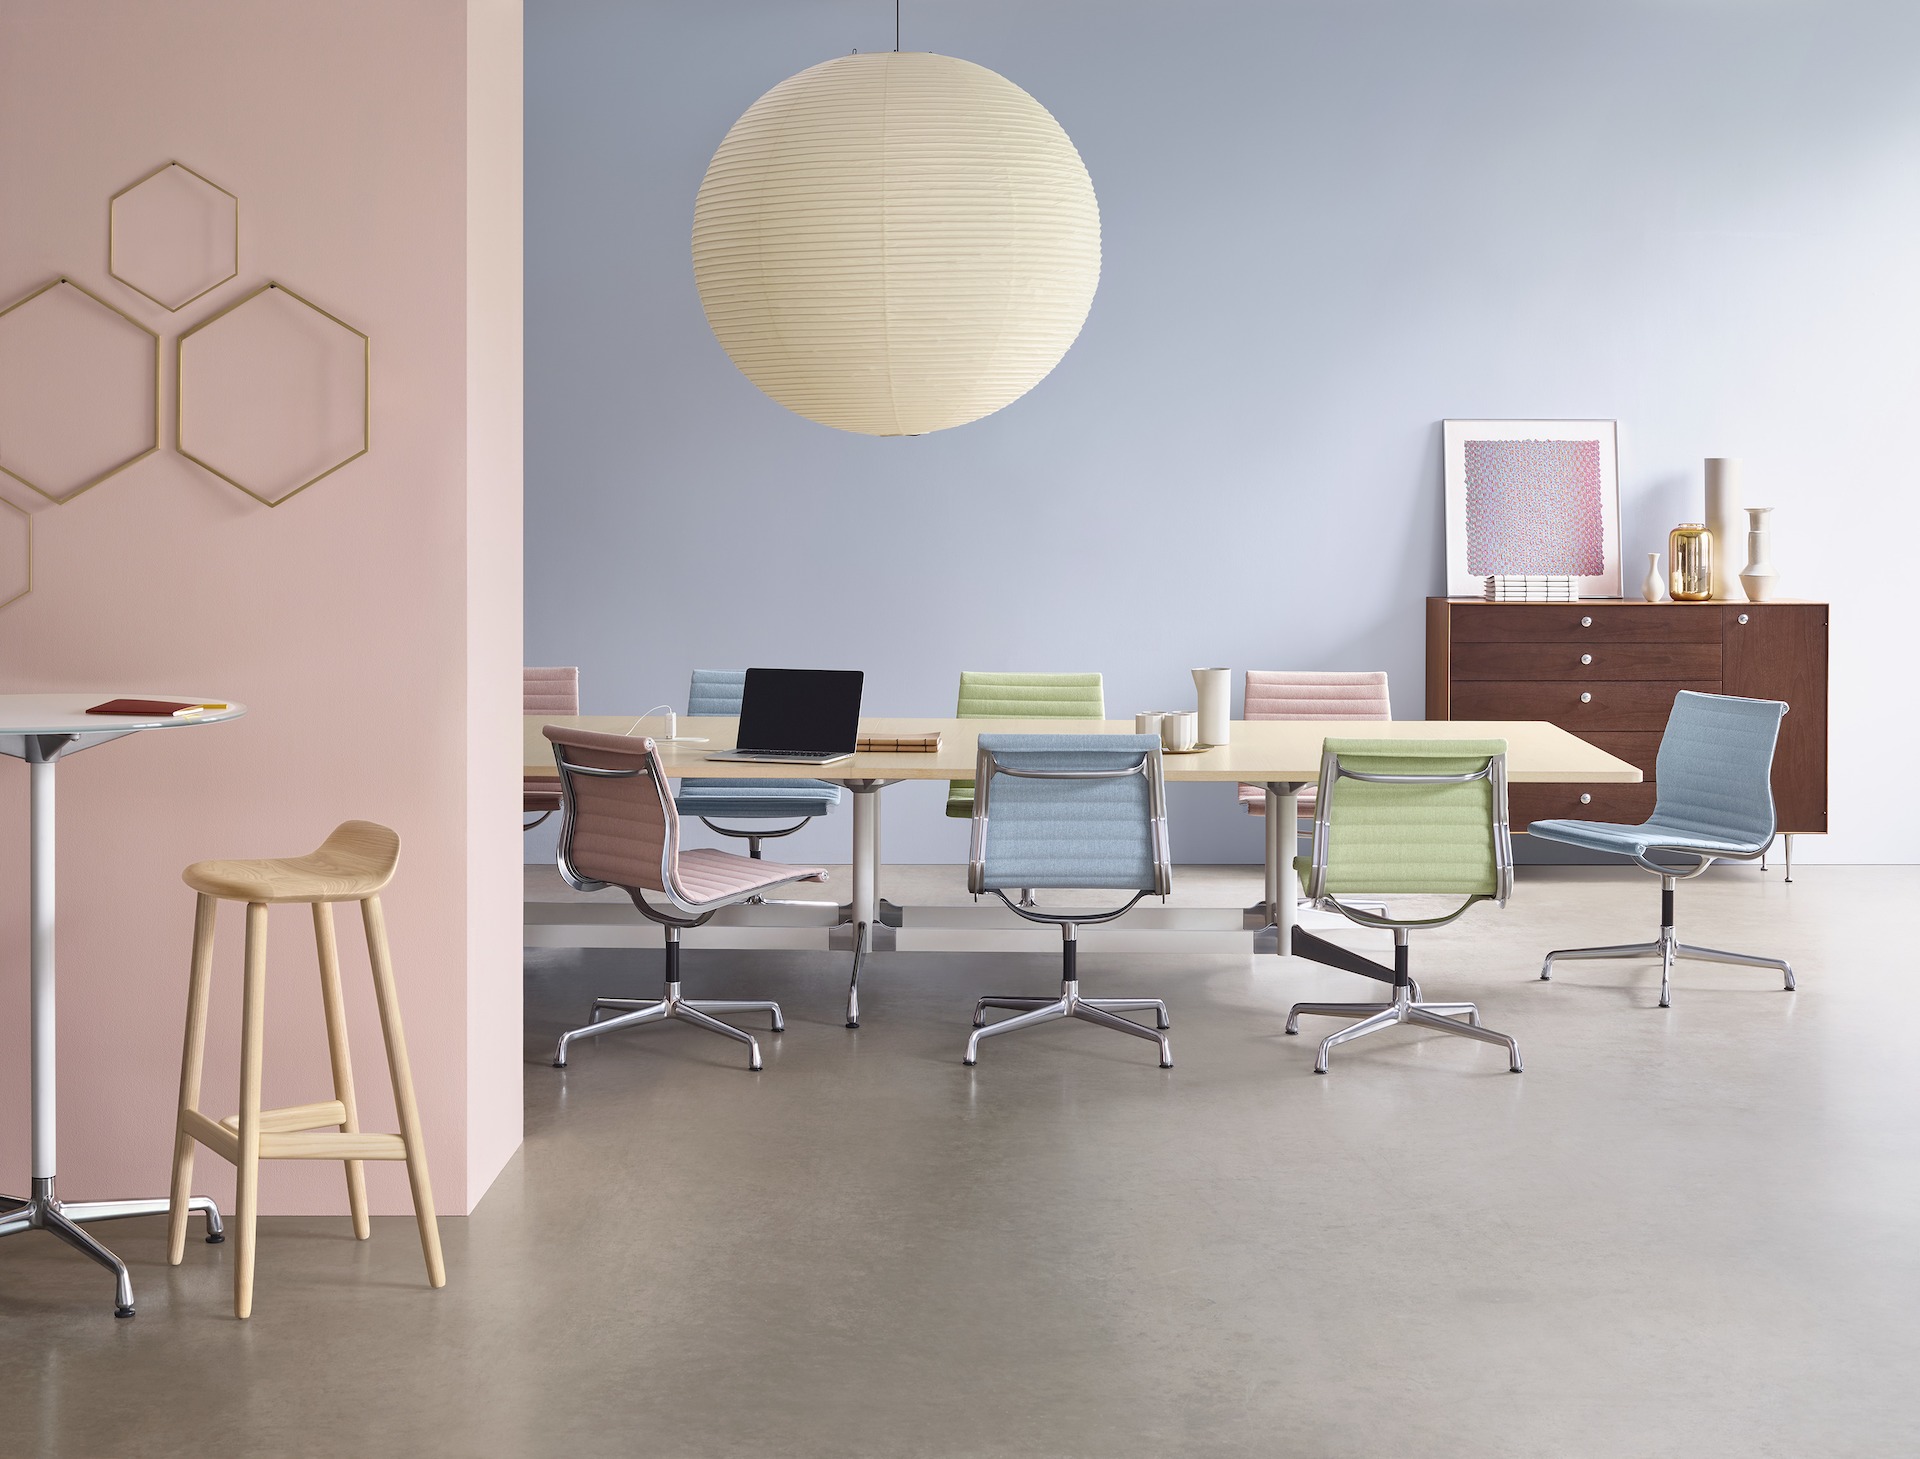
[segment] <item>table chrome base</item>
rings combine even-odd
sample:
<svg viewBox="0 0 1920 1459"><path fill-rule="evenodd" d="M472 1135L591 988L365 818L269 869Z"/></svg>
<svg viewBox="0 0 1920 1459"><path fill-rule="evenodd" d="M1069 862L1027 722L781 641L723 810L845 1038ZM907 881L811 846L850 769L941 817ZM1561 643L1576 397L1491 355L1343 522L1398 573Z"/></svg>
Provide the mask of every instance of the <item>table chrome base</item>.
<svg viewBox="0 0 1920 1459"><path fill-rule="evenodd" d="M568 1047L574 1039L595 1036L647 1023L676 1018L748 1044L750 1072L763 1069L759 1045L753 1035L713 1017L712 1013L767 1012L774 1032L784 1031L784 1018L777 1002L766 1000L688 1000L681 997L679 981L667 982L663 998L654 1001L613 998L596 998L587 1025L561 1035L552 1067L566 1068ZM628 1010L618 1017L602 1021L601 1013L607 1009Z"/></svg>
<svg viewBox="0 0 1920 1459"><path fill-rule="evenodd" d="M1291 1008L1284 1032L1298 1035L1298 1020L1302 1015L1348 1017L1359 1020L1327 1036L1320 1044L1314 1068L1316 1074L1327 1074L1330 1051L1336 1046L1400 1024L1411 1024L1500 1045L1508 1049L1511 1072L1522 1073L1523 1065L1515 1039L1483 1027L1474 1003L1421 1002L1413 985L1396 986L1393 1001L1386 1003L1298 1003ZM1464 1016L1466 1023L1454 1021Z"/></svg>
<svg viewBox="0 0 1920 1459"><path fill-rule="evenodd" d="M1170 1044L1164 1033L1117 1015L1122 1011L1154 1011L1159 1031L1171 1027L1164 1001L1156 999L1087 999L1079 997L1077 981L1066 981L1058 999L1004 996L990 996L977 999L974 1017L975 1032L970 1036L964 1061L969 1066L976 1064L979 1042L984 1038L1068 1017L1072 1017L1154 1041L1160 1046L1160 1068L1173 1068ZM1023 1010L1018 1016L989 1026L984 1022L987 1008Z"/></svg>
<svg viewBox="0 0 1920 1459"><path fill-rule="evenodd" d="M130 1318L136 1314L129 1273L123 1261L81 1228L81 1223L169 1213L170 1203L167 1198L95 1201L62 1203L55 1194L53 1178L34 1178L31 1197L25 1200L0 1195L0 1238L29 1230L44 1230L114 1273L116 1284L115 1317ZM217 1244L225 1240L222 1220L211 1197L190 1197L189 1210L201 1212L205 1218L207 1243Z"/></svg>
<svg viewBox="0 0 1920 1459"><path fill-rule="evenodd" d="M1783 991L1795 991L1796 983L1790 964L1784 959L1712 949L1679 943L1672 928L1663 928L1659 939L1648 943L1559 950L1547 953L1540 975L1541 980L1550 980L1555 960L1619 959L1626 958L1660 958L1662 967L1659 1007L1670 1007L1670 982L1675 961L1682 958L1747 966L1771 968L1783 974Z"/></svg>

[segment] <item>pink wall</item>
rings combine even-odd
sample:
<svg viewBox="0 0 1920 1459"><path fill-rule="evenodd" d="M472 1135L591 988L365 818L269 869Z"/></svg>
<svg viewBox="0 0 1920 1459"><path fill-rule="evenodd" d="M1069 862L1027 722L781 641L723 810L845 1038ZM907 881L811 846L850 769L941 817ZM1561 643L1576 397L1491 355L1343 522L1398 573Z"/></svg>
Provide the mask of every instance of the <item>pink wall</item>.
<svg viewBox="0 0 1920 1459"><path fill-rule="evenodd" d="M520 1140L518 706L520 643L518 0L314 0L270 7L250 0L63 0L0 12L0 306L65 272L166 340L163 447L173 443L172 338L272 277L371 336L371 452L278 508L264 507L167 449L58 508L0 477L0 495L36 513L36 588L0 614L0 693L66 688L200 692L246 701L252 712L238 724L132 738L75 756L60 770L61 1193L69 1198L165 1191L192 902L177 873L195 858L298 853L349 816L395 825L406 847L386 903L436 1188L443 1212L469 1211ZM240 277L171 315L106 274L108 196L175 157L240 197ZM25 771L0 763L0 1190L20 1187L26 1170ZM272 916L266 1097L271 1105L325 1097L329 1087L306 909ZM340 917L364 1123L393 1119L356 918ZM204 1103L228 1113L237 1082L238 908L223 919ZM262 1171L263 1209L286 1214L345 1210L337 1166L286 1161ZM370 1167L376 1211L408 1209L401 1170ZM231 1199L225 1163L202 1155L200 1189Z"/></svg>

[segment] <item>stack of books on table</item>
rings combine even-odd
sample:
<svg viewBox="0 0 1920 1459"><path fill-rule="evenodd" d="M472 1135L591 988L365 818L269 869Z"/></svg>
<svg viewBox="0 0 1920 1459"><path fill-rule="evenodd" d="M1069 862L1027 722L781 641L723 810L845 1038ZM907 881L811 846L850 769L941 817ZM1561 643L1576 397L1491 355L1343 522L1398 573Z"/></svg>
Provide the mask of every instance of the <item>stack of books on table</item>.
<svg viewBox="0 0 1920 1459"><path fill-rule="evenodd" d="M1491 602L1571 602L1579 600L1574 578L1569 575L1495 575L1485 578L1484 600Z"/></svg>

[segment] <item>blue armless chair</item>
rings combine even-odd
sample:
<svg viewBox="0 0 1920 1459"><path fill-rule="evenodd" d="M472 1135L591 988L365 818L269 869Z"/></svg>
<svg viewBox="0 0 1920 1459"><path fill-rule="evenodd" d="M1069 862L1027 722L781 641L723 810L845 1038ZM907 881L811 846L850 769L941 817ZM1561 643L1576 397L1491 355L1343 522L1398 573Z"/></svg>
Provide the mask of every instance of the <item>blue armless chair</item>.
<svg viewBox="0 0 1920 1459"><path fill-rule="evenodd" d="M978 999L964 1063L974 1065L981 1039L1069 1016L1158 1042L1161 1068L1173 1067L1166 1034L1119 1016L1122 1011L1154 1011L1160 1031L1170 1026L1164 1002L1157 999L1085 999L1079 994L1076 927L1113 921L1149 894L1167 895L1171 873L1160 746L1158 737L1139 735L1000 735L978 737L968 885L975 895L991 891L1022 919L1058 926L1063 934L1062 986L1059 998L991 996ZM1007 896L1034 888L1103 889L1132 894L1123 906L1107 911L1053 913ZM990 1025L985 1023L987 1008L1020 1010L1018 1016Z"/></svg>
<svg viewBox="0 0 1920 1459"><path fill-rule="evenodd" d="M1662 917L1658 940L1647 943L1553 951L1545 959L1540 978L1550 980L1555 960L1658 957L1663 963L1659 1007L1669 1007L1672 968L1677 957L1770 968L1781 971L1787 992L1795 989L1794 975L1787 960L1679 944L1674 931L1676 882L1700 875L1717 859L1753 861L1763 856L1776 832L1770 772L1786 703L1682 691L1677 694L1656 760L1656 806L1648 821L1635 825L1557 819L1532 823L1528 833L1543 839L1627 856L1662 880ZM1696 866L1678 868L1649 859L1656 851L1698 859Z"/></svg>
<svg viewBox="0 0 1920 1459"><path fill-rule="evenodd" d="M841 788L816 779L728 779L690 778L681 780L674 799L678 814L698 817L705 826L723 836L747 840L751 859L761 858L761 842L794 834L813 818L826 815L840 802ZM744 691L745 671L693 670L686 713L691 716L738 716ZM797 817L793 824L776 828L735 828L714 824L715 818L742 821L788 820Z"/></svg>

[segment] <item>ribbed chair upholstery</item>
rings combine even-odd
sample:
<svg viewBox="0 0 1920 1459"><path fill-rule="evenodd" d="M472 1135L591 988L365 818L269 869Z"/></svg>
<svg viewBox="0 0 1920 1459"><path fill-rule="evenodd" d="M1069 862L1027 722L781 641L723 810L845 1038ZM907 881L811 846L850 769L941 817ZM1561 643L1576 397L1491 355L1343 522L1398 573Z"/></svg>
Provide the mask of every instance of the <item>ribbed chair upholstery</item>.
<svg viewBox="0 0 1920 1459"><path fill-rule="evenodd" d="M1250 721L1386 721L1392 718L1386 672L1246 671L1243 719ZM1249 814L1265 816L1265 787L1242 782L1237 796ZM1297 797L1298 814L1304 819L1313 816L1317 790L1304 787Z"/></svg>
<svg viewBox="0 0 1920 1459"><path fill-rule="evenodd" d="M1295 861L1311 902L1366 927L1391 929L1395 942L1395 965L1388 967L1295 928L1293 951L1392 985L1392 1001L1364 1003L1298 1003L1290 1010L1285 1032L1295 1035L1302 1015L1345 1017L1357 1020L1320 1041L1314 1072L1324 1074L1333 1047L1398 1024L1410 1024L1503 1045L1515 1073L1523 1067L1515 1040L1482 1027L1475 1004L1425 1002L1411 976L1408 939L1411 931L1445 926L1485 899L1504 903L1512 888L1512 863L1505 775L1506 743L1499 740L1328 740L1324 743L1312 854ZM1354 901L1358 895L1411 894L1462 898L1454 910L1427 917L1395 917Z"/></svg>
<svg viewBox="0 0 1920 1459"><path fill-rule="evenodd" d="M1099 673L1062 674L965 671L961 672L956 716L960 718L1027 718L1104 719L1103 679ZM949 817L963 819L971 817L974 783L970 781L950 782L946 813Z"/></svg>
<svg viewBox="0 0 1920 1459"><path fill-rule="evenodd" d="M681 997L680 932L707 922L719 909L790 881L821 878L821 868L779 865L709 848L680 850L680 825L670 786L652 740L547 725L544 732L554 749L567 809L558 856L559 871L570 886L583 892L619 886L644 916L663 926L666 950L664 993L660 1000L596 999L587 1025L561 1035L553 1063L564 1069L570 1042L649 1022L675 1017L749 1044L751 1070L762 1068L760 1049L753 1036L709 1015L722 1012L766 1011L776 1032L785 1026L777 1002L692 1000ZM605 1010L619 1010L620 1016L601 1021Z"/></svg>
<svg viewBox="0 0 1920 1459"><path fill-rule="evenodd" d="M577 667L523 667L523 715L579 716L579 671ZM523 830L540 824L561 806L561 798L558 778L545 776L526 776L523 785L523 812L537 818L524 823Z"/></svg>
<svg viewBox="0 0 1920 1459"><path fill-rule="evenodd" d="M1622 854L1662 879L1662 923L1658 940L1646 943L1553 951L1545 958L1540 978L1550 979L1555 960L1659 957L1663 966L1659 1006L1669 1007L1673 962L1681 958L1772 968L1780 972L1787 992L1796 988L1791 965L1783 959L1678 944L1674 926L1676 882L1702 874L1715 859L1758 860L1770 846L1776 829L1771 772L1781 721L1789 707L1781 702L1682 691L1677 694L1656 760L1656 805L1647 822L1631 825L1562 819L1532 823L1527 830L1536 837L1586 849ZM1650 859L1655 852L1694 858L1698 864L1678 869Z"/></svg>
<svg viewBox="0 0 1920 1459"><path fill-rule="evenodd" d="M718 834L748 840L750 857L759 858L761 841L794 834L813 817L824 816L840 803L841 788L817 779L736 779L690 778L681 780L674 799L680 814L696 816ZM695 669L690 683L687 713L691 716L738 716L747 672ZM714 818L733 820L788 820L797 817L795 824L779 829L740 829L713 825Z"/></svg>
<svg viewBox="0 0 1920 1459"><path fill-rule="evenodd" d="M985 735L979 736L976 783L985 788L973 799L969 888L974 894L993 893L1025 920L1059 926L1063 936L1062 988L1059 998L995 995L978 999L964 1063L974 1065L982 1038L1062 1018L1076 1018L1158 1042L1161 1068L1173 1065L1167 1035L1118 1015L1127 1011L1153 1011L1160 1031L1170 1027L1165 1005L1160 999L1088 999L1080 997L1077 967L1077 926L1114 921L1147 894L1167 895L1171 877L1160 747L1157 737L1140 735ZM1029 888L1093 889L1133 894L1117 909L1082 913L1041 911L1025 898ZM987 1026L988 1008L1017 1009L1018 1016Z"/></svg>

